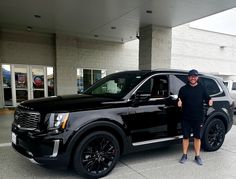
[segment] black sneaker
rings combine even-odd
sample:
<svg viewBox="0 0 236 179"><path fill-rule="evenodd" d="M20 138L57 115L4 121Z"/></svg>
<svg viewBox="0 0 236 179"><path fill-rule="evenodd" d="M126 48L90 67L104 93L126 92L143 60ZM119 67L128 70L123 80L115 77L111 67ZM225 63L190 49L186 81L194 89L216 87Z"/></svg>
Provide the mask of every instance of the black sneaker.
<svg viewBox="0 0 236 179"><path fill-rule="evenodd" d="M199 165L203 165L203 163L200 157L201 156L195 156L195 162Z"/></svg>
<svg viewBox="0 0 236 179"><path fill-rule="evenodd" d="M182 164L184 164L187 160L187 154L183 154L180 160L178 161Z"/></svg>

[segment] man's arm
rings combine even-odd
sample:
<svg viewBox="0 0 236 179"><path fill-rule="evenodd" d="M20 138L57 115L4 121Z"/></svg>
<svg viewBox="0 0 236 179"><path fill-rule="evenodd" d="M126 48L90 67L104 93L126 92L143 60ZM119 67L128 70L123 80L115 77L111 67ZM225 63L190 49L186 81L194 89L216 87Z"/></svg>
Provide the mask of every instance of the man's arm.
<svg viewBox="0 0 236 179"><path fill-rule="evenodd" d="M213 100L211 98L208 102L209 107L210 106L213 106Z"/></svg>
<svg viewBox="0 0 236 179"><path fill-rule="evenodd" d="M181 107L182 109L182 100L181 100L183 97L182 87L179 91L178 98L178 104L177 102L178 107Z"/></svg>
<svg viewBox="0 0 236 179"><path fill-rule="evenodd" d="M177 102L178 107L180 107L181 109L182 105L182 102L180 98L178 98L178 104Z"/></svg>
<svg viewBox="0 0 236 179"><path fill-rule="evenodd" d="M212 99L207 92L205 88L204 89L204 100L207 102L208 106L213 106L213 100Z"/></svg>

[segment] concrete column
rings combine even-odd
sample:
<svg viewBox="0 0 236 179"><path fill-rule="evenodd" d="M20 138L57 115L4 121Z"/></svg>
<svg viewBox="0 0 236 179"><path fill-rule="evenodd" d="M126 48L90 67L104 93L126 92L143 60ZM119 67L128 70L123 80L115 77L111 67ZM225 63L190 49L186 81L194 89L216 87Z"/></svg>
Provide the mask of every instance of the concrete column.
<svg viewBox="0 0 236 179"><path fill-rule="evenodd" d="M56 94L58 95L73 94L77 94L77 69L75 65L76 60L78 59L77 46L77 38L75 37L68 36L64 35L60 35L56 34L56 66L55 72L56 74Z"/></svg>
<svg viewBox="0 0 236 179"><path fill-rule="evenodd" d="M140 33L139 56L139 69L142 70L147 70L161 68L170 68L171 66L171 55L172 35L172 29L170 28L154 26L155 25L151 25L140 29Z"/></svg>

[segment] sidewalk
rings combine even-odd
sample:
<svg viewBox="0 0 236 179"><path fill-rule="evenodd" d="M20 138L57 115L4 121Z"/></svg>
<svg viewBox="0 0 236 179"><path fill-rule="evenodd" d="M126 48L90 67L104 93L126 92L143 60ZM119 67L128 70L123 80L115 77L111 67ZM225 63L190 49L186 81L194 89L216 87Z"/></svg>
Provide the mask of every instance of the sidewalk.
<svg viewBox="0 0 236 179"><path fill-rule="evenodd" d="M176 145L165 148L142 152L125 156L120 159L120 161L111 173L111 174L104 178L111 179L123 178L136 179L144 179L142 178L151 179L216 179L236 179L236 139L236 126L233 126L232 128L226 136L223 146L217 151L213 152L206 152L202 151L201 154L204 164L203 166L199 166L193 161L194 157L193 144L190 145L190 150L188 156L188 160L185 164L181 164L178 162L182 154L181 145Z"/></svg>

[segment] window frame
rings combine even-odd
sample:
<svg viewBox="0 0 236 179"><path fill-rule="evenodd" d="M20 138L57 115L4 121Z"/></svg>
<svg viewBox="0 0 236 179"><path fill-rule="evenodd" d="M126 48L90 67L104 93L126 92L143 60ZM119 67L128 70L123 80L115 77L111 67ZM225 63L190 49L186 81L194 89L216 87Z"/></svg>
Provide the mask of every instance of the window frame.
<svg viewBox="0 0 236 179"><path fill-rule="evenodd" d="M200 84L201 82L202 84L206 89L205 83L201 80L204 80L204 78L207 79L213 80L216 84L218 87L220 91L217 93L213 94L209 94L209 96L214 97L219 95L223 93L223 90L219 83L216 79L210 77L204 76L199 76L200 80Z"/></svg>
<svg viewBox="0 0 236 179"><path fill-rule="evenodd" d="M155 100L159 100L167 98L170 96L169 83L169 75L171 74L167 73L157 73L159 74L154 74L146 78L141 82L139 83L141 84L137 85L136 89L132 92L128 100L129 101L131 101L132 100L134 96L141 87L150 79L156 76L166 76L168 86L167 89L167 95L168 93L167 97L162 97L158 98L152 97L150 95L150 97L149 101ZM151 95L151 93L149 94Z"/></svg>

